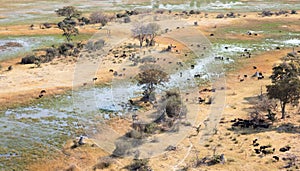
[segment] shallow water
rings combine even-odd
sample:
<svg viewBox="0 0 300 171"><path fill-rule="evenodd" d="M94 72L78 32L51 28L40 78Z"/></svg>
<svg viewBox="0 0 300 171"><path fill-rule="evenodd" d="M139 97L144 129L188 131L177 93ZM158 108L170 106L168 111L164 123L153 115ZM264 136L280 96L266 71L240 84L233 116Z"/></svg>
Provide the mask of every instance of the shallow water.
<svg viewBox="0 0 300 171"><path fill-rule="evenodd" d="M13 152L20 154L25 154L32 150L38 150L42 147L47 147L57 150L62 146L67 139L81 135L89 136L90 131L96 131L96 126L113 115L118 116L123 116L130 113L135 110L128 105L128 99L140 96L142 88L131 82L121 81L115 79L110 87L96 87L75 91L66 95L58 95L54 98L45 100L35 105L21 108L10 109L0 114L1 123L0 124L0 154L4 157ZM194 74L200 74L202 79L210 80L214 77L218 77L223 71L221 67L216 71L212 64L218 66L225 62L233 62L239 54L243 53L245 49L251 51L264 51L269 49L273 49L278 46L283 47L291 47L299 43L299 39L295 38L289 38L289 35L281 40L266 39L265 43L253 44L247 43L213 44L210 51L203 57L198 57L194 69L190 69L190 65L187 65L180 70L170 75L170 81L163 86L157 88L158 93L174 87L179 88L182 93L185 93L188 89L196 86L198 81L194 79ZM231 59L228 61L215 61L215 56L223 56ZM185 44L190 45L198 40L191 39L192 42ZM186 37L174 34L176 36L183 39ZM36 142L42 146L40 147L35 147ZM197 53L198 48L193 51ZM32 37L31 41L35 40Z"/></svg>
<svg viewBox="0 0 300 171"><path fill-rule="evenodd" d="M22 47L9 47L5 49L0 49L0 61L3 60L11 58L13 58L19 55L23 55L30 52L34 49L36 49L45 45L48 45L56 43L63 42L63 41L64 40L49 36L41 36L39 37L34 36L30 37L11 37L3 39L0 39L0 46L6 44L4 43L13 42L18 43L22 45Z"/></svg>
<svg viewBox="0 0 300 171"><path fill-rule="evenodd" d="M50 146L50 149L59 149L68 138L87 134L88 130L93 130L97 124L105 119L109 119L111 114L119 116L123 115L132 110L128 105L128 99L139 96L142 88L130 82L118 82L118 84L114 84L110 87L94 87L90 89L80 90L67 95L60 95L35 105L23 108L10 109L0 114L1 123L0 124L0 147L6 150L0 152L0 157L8 157L8 154L16 151L21 154L34 149L41 149L34 144L39 143L43 147ZM272 49L278 46L283 47L289 47L300 44L300 40L296 38L286 38L283 40L277 40L267 39L265 44L213 44L212 51L217 53L209 55L205 58L198 59L195 69L191 70L187 67L180 71L171 75L170 80L164 87L158 87L158 92L174 87L179 87L182 92L190 87L194 87L197 83L193 78L195 74L200 74L203 79L211 79L221 72L211 72L214 68L210 65L215 62L214 56L222 56L230 58L230 62L234 62L235 58L238 54L243 53L245 48L251 51L262 51ZM4 58L3 54L9 56L15 53L27 51L34 47L39 46L46 40L55 41L49 37L44 39L34 38L15 38L2 40L2 44L8 41L16 41L22 44L24 48L9 50L5 52L0 52L0 58ZM226 8L237 8L241 9L246 8L246 3L233 2L225 3L217 3L207 3L206 6L200 6L200 9L213 10L215 9L222 10ZM165 9L184 8L189 4L179 5L164 5ZM182 78L180 75L178 72L182 72ZM279 7L274 4L274 8Z"/></svg>
<svg viewBox="0 0 300 171"><path fill-rule="evenodd" d="M0 154L4 156L8 153L16 151L20 154L26 154L33 150L37 150L49 145L49 148L58 150L64 143L67 138L83 135L89 136L89 132L94 130L98 124L111 117L109 115L121 116L136 110L128 105L128 99L141 96L142 88L131 82L114 80L111 87L95 87L88 89L84 89L72 92L72 94L62 95L58 95L54 98L45 100L35 105L21 108L10 109L0 114L1 123L0 124L0 148ZM165 85L157 88L158 93L167 89L174 87L179 87L182 92L189 88L194 86L193 82L193 74L204 69L212 64L213 55L209 55L207 59L199 59L193 71L187 70L182 70L184 76L180 78L178 73L172 74L169 82ZM41 144L40 148L35 146L36 143ZM185 81L190 78L190 82Z"/></svg>
<svg viewBox="0 0 300 171"><path fill-rule="evenodd" d="M74 0L75 1L56 2L42 1L30 3L13 2L10 6L1 10L0 16L4 16L6 17L0 20L0 24L19 22L34 20L40 20L46 21L49 16L55 17L55 10L64 6L71 5L76 6L80 10L85 11L89 11L98 10L100 6L102 10L125 10L139 8L154 9L179 10L189 10L212 11L227 12L231 10L238 12L239 11L251 11L274 10L278 10L283 9L287 10L296 9L300 9L300 4L290 1L268 1L252 0L248 1L234 0L207 0L203 1L201 0L192 2L191 0L187 0L186 3L180 4L157 3L156 1L151 0L147 3L141 4L137 3L133 4L128 4L127 1L119 0L112 1L106 0L88 0L84 1Z"/></svg>
<svg viewBox="0 0 300 171"><path fill-rule="evenodd" d="M283 41L284 44L292 45L299 46L300 44L300 39L298 39L294 38L296 39L291 39Z"/></svg>

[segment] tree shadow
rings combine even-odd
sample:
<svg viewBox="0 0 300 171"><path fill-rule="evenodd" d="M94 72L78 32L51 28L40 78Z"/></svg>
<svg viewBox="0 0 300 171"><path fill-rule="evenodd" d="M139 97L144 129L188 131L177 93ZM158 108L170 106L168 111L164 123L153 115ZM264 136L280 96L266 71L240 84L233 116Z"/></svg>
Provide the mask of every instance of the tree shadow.
<svg viewBox="0 0 300 171"><path fill-rule="evenodd" d="M237 118L235 122L231 121L232 123L231 128L228 128L228 130L232 131L238 134L243 134L243 135L260 133L265 132L269 132L274 131L280 133L291 133L295 134L300 133L300 126L293 123L280 123L276 117L275 119L276 113L271 112L272 111L276 111L277 113L276 107L274 103L270 101L265 101L268 100L266 94L261 95L263 96L259 96L244 97L245 102L243 102L251 105L250 107L246 107L241 110L243 110L249 113L249 120L245 120L238 118ZM259 120L262 120L258 125L261 123L263 125L259 126L255 125L251 120L251 112L253 113L258 112L256 113L260 116ZM274 119L272 122L268 117L268 109L271 109L269 114L272 113ZM250 120L250 124L246 125L246 126L242 124L237 124L237 122L242 122L246 121L247 124Z"/></svg>
<svg viewBox="0 0 300 171"><path fill-rule="evenodd" d="M244 97L244 100L247 101L248 104L252 104L253 105L257 103L261 98L262 97L258 95L258 96Z"/></svg>

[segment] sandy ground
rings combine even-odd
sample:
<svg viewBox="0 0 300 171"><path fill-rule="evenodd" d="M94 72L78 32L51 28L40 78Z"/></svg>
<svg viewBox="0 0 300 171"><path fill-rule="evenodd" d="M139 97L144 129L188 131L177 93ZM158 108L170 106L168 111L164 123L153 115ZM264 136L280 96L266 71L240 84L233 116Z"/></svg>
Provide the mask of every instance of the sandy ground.
<svg viewBox="0 0 300 171"><path fill-rule="evenodd" d="M226 164L202 168L209 170L278 170L279 166L283 166L283 161L274 163L270 156L261 158L257 156L253 155L253 150L251 145L253 138L258 138L260 143L266 145L270 142L276 149L288 144L292 146L291 152L299 156L300 154L297 150L299 135L291 133L279 133L275 130L264 131L254 134L249 134L243 135L237 132L229 131L230 125L230 120L238 117L243 118L247 118L248 114L245 109L251 106L245 97L251 97L259 95L261 90L265 93L265 85L270 83L268 76L270 75L272 66L283 56L292 49L285 49L283 50L269 51L249 59L244 59L243 66L233 72L226 75L226 96L225 109L222 114L222 118L227 122L218 125L218 133L214 135L207 141L200 143L201 135L191 138L186 138L177 145L178 149L150 159L150 166L155 170L172 170L183 166L190 165L196 156L203 157L207 155L212 155L214 147L218 154L224 153L228 162ZM74 58L59 59L47 64L42 64L41 68L30 68L34 65L23 65L17 64L21 58L11 60L0 62L4 69L11 65L13 66L13 71L6 71L2 70L0 74L0 99L1 107L7 108L17 104L25 104L34 100L38 97L40 91L45 89L48 95L60 93L75 86L81 86L85 83L88 85L93 85L92 77L98 77L97 84L109 83L113 76L107 71L110 69L119 70L120 66L107 64L96 72L92 70L85 75L85 79L78 81L74 86L74 81L73 77L77 62ZM30 170L39 170L40 167L44 170L62 170L67 168L72 165L76 166L78 170L91 170L101 156L105 156L109 155L98 147L94 141L90 140L86 146L73 150L69 149L71 142L67 143L63 152L54 159L38 162L29 167ZM241 18L231 19L214 19L215 14L209 14L208 19L200 18L191 18L188 22L192 23L197 19L199 24L199 28L205 35L209 35L217 27L226 27L233 24L237 25L240 23L251 24L251 21L257 19L257 14L251 13L247 15L247 21ZM257 66L259 71L263 72L265 79L259 80L252 78L247 78L241 83L237 76L246 74L250 76L254 73L253 66ZM210 106L200 105L201 109L195 123L203 123L210 111ZM130 159L119 159L107 170L121 170L125 165L129 164ZM250 39L254 38L243 35L223 35L217 33L214 37L221 37ZM295 123L300 118L298 114L292 119L289 118L284 121L281 121L277 124L292 122L299 126L299 122ZM259 18L260 21L269 21L280 19L285 19L283 15L279 17L263 18ZM18 35L18 31L13 31L9 32L3 31L0 34L14 34ZM81 66L94 64L95 60L89 60ZM294 21L299 19L299 15L290 17L289 20ZM293 30L299 31L299 26L290 25ZM18 30L22 33L28 33L24 30ZM161 39L161 44L168 41ZM124 121L120 121L127 125L131 124ZM284 155L276 151L276 155ZM38 34L34 30L31 34ZM239 142L233 141L234 137ZM53 33L58 32L54 28ZM193 128L189 133L193 134ZM203 131L208 128L202 127ZM198 168L191 170L198 170Z"/></svg>
<svg viewBox="0 0 300 171"><path fill-rule="evenodd" d="M286 50L266 52L250 59L245 59L243 67L231 73L227 74L226 81L226 96L225 109L221 115L222 119L225 123L219 124L217 128L219 133L211 136L207 141L201 141L203 134L190 138L186 138L177 144L177 150L166 153L150 159L150 164L153 170L169 170L178 169L184 166L191 166L194 162L197 155L200 159L205 156L213 154L213 149L216 149L216 154L225 154L227 162L223 165L217 165L209 167L200 167L201 169L210 170L276 170L284 165L284 161L273 162L271 154L261 158L254 154L252 143L253 139L258 138L260 144L271 144L276 150L274 154L282 158L287 155L277 150L285 145L291 145L292 149L290 153L300 155L298 149L299 141L298 143L299 135L292 133L280 133L275 130L258 131L258 133L241 134L241 133L227 130L232 126L230 120L236 118L248 118L248 113L244 110L252 105L244 97L257 97L260 93L260 87L263 86L263 93L265 93L265 86L271 82L267 78L271 73L273 64L278 63L281 57L292 50L288 49ZM98 148L90 146L97 143L92 140L85 140L90 144L75 150L70 150L70 156L61 155L56 159L46 161L47 170L60 169L75 165L80 170L90 170L97 162L101 157L110 155ZM196 119L195 123L202 124L201 133L207 129L204 125L203 121L207 118L207 114L211 110L209 105L200 105L200 110ZM258 80L255 78L246 78L244 82L239 82L238 75L252 75L254 71L252 66L257 66L259 71L263 72L266 78L262 80ZM117 158L107 170L121 170L130 163L130 159L122 158ZM124 132L125 125L131 126L129 121L123 120L112 120L109 125L121 134L126 132ZM288 118L283 121L279 121L276 125L292 122L299 126L299 123L295 123L294 120L299 120L300 116L296 114L292 118ZM42 167L37 163L28 168L32 170ZM195 134L195 130L191 129L186 135L191 135ZM65 149L69 149L71 143L67 143ZM119 129L119 125L124 125L123 129ZM199 170L199 168L191 168L191 170ZM289 110L291 115L293 110ZM43 161L41 165L46 165Z"/></svg>

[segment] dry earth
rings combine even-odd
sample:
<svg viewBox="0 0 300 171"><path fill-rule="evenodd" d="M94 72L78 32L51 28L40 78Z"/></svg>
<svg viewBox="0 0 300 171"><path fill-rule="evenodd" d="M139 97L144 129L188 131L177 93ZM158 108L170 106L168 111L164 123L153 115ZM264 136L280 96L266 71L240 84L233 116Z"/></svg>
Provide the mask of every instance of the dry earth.
<svg viewBox="0 0 300 171"><path fill-rule="evenodd" d="M255 133L244 133L228 130L231 126L230 120L236 118L247 118L249 113L245 110L251 106L246 97L256 97L260 94L261 90L265 93L265 85L270 83L268 77L271 73L271 69L274 64L279 62L281 58L292 49L284 49L265 52L249 59L243 59L243 66L238 68L233 72L226 74L226 92L225 110L221 113L224 123L220 123L217 128L218 132L210 137L208 141L200 142L202 134L191 138L186 138L177 145L177 150L166 153L150 159L150 164L153 170L171 170L185 166L190 166L196 158L196 156L202 157L213 154L213 148L219 154L224 153L227 161L224 165L217 165L209 167L200 167L201 170L275 170L284 165L284 161L274 162L271 156L261 157L254 155L252 144L253 139L258 138L259 143L264 145L271 144L276 150L274 154L283 157L283 153L278 152L279 148L285 145L289 145L293 148L287 153L293 153L299 157L299 129L297 133L279 132L276 128L272 130L262 130ZM93 77L98 77L97 84L109 83L113 76L107 71L110 69L119 70L120 66L106 63L97 71L93 70L87 72L86 79L79 82L75 86L73 82L74 69L78 59L70 58L57 59L49 64L42 64L42 68L30 68L34 65L19 65L20 57L16 59L0 62L4 69L11 65L13 66L13 71L1 71L0 76L0 99L1 107L9 107L15 104L25 104L36 99L42 89L47 90L47 95L59 94L69 89L80 86L84 83L91 85L95 84L92 80ZM76 170L91 170L101 157L110 155L97 146L97 142L92 140L85 140L87 145L71 150L72 140L70 140L56 157L49 159L46 157L28 167L29 170L63 170L73 165ZM243 25L244 28L253 23L274 22L280 20L289 20L292 22L299 20L299 15L286 18L282 16L278 17L262 18L253 13L247 13L246 19L240 18L219 20L214 17L216 14L210 13L207 18L189 18L186 22L191 24L198 19L199 29L207 36L212 32L216 33L214 38L226 37L226 39L255 39L252 37L233 33L224 35L216 31L220 28ZM37 30L29 31L21 26L12 26L7 29L0 29L0 35L41 34L56 34L60 32L56 29L51 29L46 32L42 30ZM203 123L210 111L210 106L200 105L200 110L197 116L195 123L202 124L201 131L205 132L206 128ZM280 121L275 124L279 126L284 123L291 123L299 127L300 116L293 107L287 110L292 117ZM117 158L107 170L120 170L131 162L131 159L125 158ZM265 79L259 80L248 77L241 83L237 76L246 74L250 76L257 70L253 70L252 66L257 66L259 71L263 72ZM112 127L117 123L129 126L130 122L126 120L110 120ZM174 40L167 40L159 37L160 48L164 47ZM300 30L300 26L291 24L287 28L297 32ZM81 66L93 64L96 60L89 60ZM95 33L91 27L85 30L90 33ZM117 125L115 130L123 134L125 130L118 130ZM191 129L188 134L194 134L195 129ZM191 170L199 170L199 168L191 168Z"/></svg>

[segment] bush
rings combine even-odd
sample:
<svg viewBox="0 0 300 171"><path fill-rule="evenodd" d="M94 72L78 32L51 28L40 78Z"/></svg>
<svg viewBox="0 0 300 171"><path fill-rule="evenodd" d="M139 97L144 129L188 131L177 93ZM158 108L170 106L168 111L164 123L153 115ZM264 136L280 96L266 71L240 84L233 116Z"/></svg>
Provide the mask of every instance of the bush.
<svg viewBox="0 0 300 171"><path fill-rule="evenodd" d="M57 49L53 48L49 48L47 49L46 50L46 55L44 55L40 56L40 61L34 63L42 63L51 62L55 57L59 55L59 51Z"/></svg>
<svg viewBox="0 0 300 171"><path fill-rule="evenodd" d="M130 17L124 17L124 23L130 23L131 21Z"/></svg>
<svg viewBox="0 0 300 171"><path fill-rule="evenodd" d="M147 159L135 159L133 162L133 163L126 167L128 170L133 171L147 171L152 170L150 166L148 166L148 164L149 160Z"/></svg>
<svg viewBox="0 0 300 171"><path fill-rule="evenodd" d="M166 112L167 116L172 118L173 117L177 117L181 115L187 113L184 111L184 107L180 99L179 99L174 96L170 96L172 97L168 98L166 106Z"/></svg>
<svg viewBox="0 0 300 171"><path fill-rule="evenodd" d="M89 18L83 17L82 17L78 20L84 23L85 24L89 24L91 22Z"/></svg>
<svg viewBox="0 0 300 171"><path fill-rule="evenodd" d="M141 139L142 137L142 133L136 130L131 130L131 131L127 133L127 136L130 138Z"/></svg>
<svg viewBox="0 0 300 171"><path fill-rule="evenodd" d="M112 154L115 156L122 156L126 154L127 154L128 150L132 148L132 146L130 142L126 141L118 141L114 144L116 145L116 149L114 150Z"/></svg>
<svg viewBox="0 0 300 171"><path fill-rule="evenodd" d="M263 96L260 101L255 102L255 103L253 107L255 110L265 112L271 110L273 111L277 109L277 104L275 99L269 99L268 97L264 96Z"/></svg>
<svg viewBox="0 0 300 171"><path fill-rule="evenodd" d="M185 115L187 111L186 112L186 108L182 103L178 90L173 89L175 90L170 90L166 92L166 94L164 98L165 104L165 108L167 116L171 118Z"/></svg>
<svg viewBox="0 0 300 171"><path fill-rule="evenodd" d="M153 122L154 123L147 124L145 127L145 133L149 133L150 134L154 133L157 129L157 124Z"/></svg>
<svg viewBox="0 0 300 171"><path fill-rule="evenodd" d="M177 98L180 98L180 95L178 91L174 89L172 90L170 90L166 92L166 98L168 98L174 96Z"/></svg>
<svg viewBox="0 0 300 171"><path fill-rule="evenodd" d="M99 23L103 24L102 25L102 26L106 26L104 25L108 24L106 23L110 21L110 17L106 15L101 12L95 12L91 14L90 17L90 23L94 24Z"/></svg>
<svg viewBox="0 0 300 171"><path fill-rule="evenodd" d="M102 170L103 169L107 168L113 163L113 159L110 157L103 157L101 158L100 158L98 163L95 165L94 164L93 170L100 169Z"/></svg>
<svg viewBox="0 0 300 171"><path fill-rule="evenodd" d="M88 41L86 45L85 46L86 49L91 50L96 50L100 49L105 45L105 41L102 39L96 41L95 42L93 41Z"/></svg>
<svg viewBox="0 0 300 171"><path fill-rule="evenodd" d="M94 43L94 48L99 49L100 49L105 45L105 41L102 39L99 40L95 42Z"/></svg>
<svg viewBox="0 0 300 171"><path fill-rule="evenodd" d="M94 42L92 41L88 41L85 46L86 49L90 50L94 50Z"/></svg>
<svg viewBox="0 0 300 171"><path fill-rule="evenodd" d="M65 171L75 171L79 170L77 166L76 165L72 165L68 167Z"/></svg>
<svg viewBox="0 0 300 171"><path fill-rule="evenodd" d="M58 48L58 51L60 55L62 55L66 56L71 55L72 52L71 51L73 50L74 46L74 44L70 43L65 43L61 44Z"/></svg>
<svg viewBox="0 0 300 171"><path fill-rule="evenodd" d="M29 55L27 56L23 58L22 57L21 64L34 64L35 62L41 60L39 58L34 55Z"/></svg>

